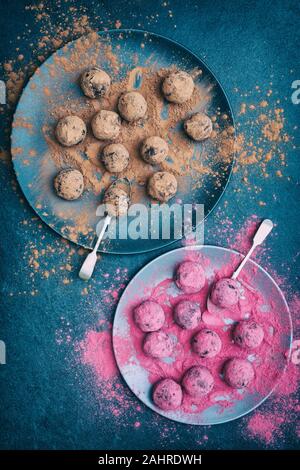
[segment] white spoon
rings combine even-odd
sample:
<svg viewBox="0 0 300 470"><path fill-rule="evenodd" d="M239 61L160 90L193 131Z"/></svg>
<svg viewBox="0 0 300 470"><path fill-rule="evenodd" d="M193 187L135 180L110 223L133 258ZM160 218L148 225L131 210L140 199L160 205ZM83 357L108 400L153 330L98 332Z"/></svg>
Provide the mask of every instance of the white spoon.
<svg viewBox="0 0 300 470"><path fill-rule="evenodd" d="M232 275L230 279L237 279L242 270L249 259L251 255L257 246L261 245L273 228L273 224L270 219L263 220L253 238L252 246L246 255ZM224 309L215 305L208 296L207 303L207 310L212 314L217 314L223 311Z"/></svg>
<svg viewBox="0 0 300 470"><path fill-rule="evenodd" d="M112 219L112 215L107 214L104 220L104 222L99 235L96 243L92 252L88 254L79 272L79 276L81 279L86 281L90 279L93 273L97 259L97 251L102 240L106 230ZM128 189L129 186L129 195L128 197L130 202L131 196L131 184L127 177L123 178L120 178L114 181L109 187L107 191L109 190L109 188L115 187L118 185L125 184Z"/></svg>
<svg viewBox="0 0 300 470"><path fill-rule="evenodd" d="M97 260L97 251L102 240L105 232L108 226L111 221L111 216L107 215L105 219L101 230L96 243L92 252L88 254L79 272L79 276L81 279L86 281L90 279L93 273Z"/></svg>
<svg viewBox="0 0 300 470"><path fill-rule="evenodd" d="M271 220L269 219L264 219L253 238L252 246L238 267L234 272L231 277L232 279L236 279L245 265L246 263L257 246L261 245L273 228L273 224Z"/></svg>

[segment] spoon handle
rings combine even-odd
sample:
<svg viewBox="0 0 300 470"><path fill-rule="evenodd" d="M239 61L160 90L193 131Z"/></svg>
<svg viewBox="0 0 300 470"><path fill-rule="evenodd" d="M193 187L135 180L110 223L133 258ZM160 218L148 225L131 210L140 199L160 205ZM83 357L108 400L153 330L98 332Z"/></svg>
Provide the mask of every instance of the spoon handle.
<svg viewBox="0 0 300 470"><path fill-rule="evenodd" d="M236 279L245 265L248 260L256 247L262 243L266 238L271 231L273 227L273 224L271 220L267 219L265 219L260 225L258 229L253 238L253 243L249 251L231 277L232 279Z"/></svg>
<svg viewBox="0 0 300 470"><path fill-rule="evenodd" d="M103 224L102 228L100 232L96 243L93 250L94 252L98 252L97 251L102 240L105 232L111 220L111 216L107 214Z"/></svg>
<svg viewBox="0 0 300 470"><path fill-rule="evenodd" d="M85 260L79 272L79 277L85 281L89 280L93 273L97 260L97 251L101 241L102 241L105 232L111 220L111 216L107 215L105 219L97 240L97 241L92 251L88 255Z"/></svg>

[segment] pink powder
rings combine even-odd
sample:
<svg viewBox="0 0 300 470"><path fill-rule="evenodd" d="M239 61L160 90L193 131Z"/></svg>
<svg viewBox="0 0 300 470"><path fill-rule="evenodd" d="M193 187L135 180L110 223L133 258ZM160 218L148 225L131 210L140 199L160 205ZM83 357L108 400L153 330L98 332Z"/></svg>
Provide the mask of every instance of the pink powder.
<svg viewBox="0 0 300 470"><path fill-rule="evenodd" d="M283 419L279 417L268 415L263 414L257 411L250 419L248 423L248 431L255 437L259 438L267 443L272 443L274 435L274 431L283 423Z"/></svg>
<svg viewBox="0 0 300 470"><path fill-rule="evenodd" d="M112 347L112 339L111 332L106 331L100 332L90 330L92 331L88 331L84 339L80 344L80 348L82 351L82 363L92 367L98 379L108 380L113 378L117 375L118 371Z"/></svg>

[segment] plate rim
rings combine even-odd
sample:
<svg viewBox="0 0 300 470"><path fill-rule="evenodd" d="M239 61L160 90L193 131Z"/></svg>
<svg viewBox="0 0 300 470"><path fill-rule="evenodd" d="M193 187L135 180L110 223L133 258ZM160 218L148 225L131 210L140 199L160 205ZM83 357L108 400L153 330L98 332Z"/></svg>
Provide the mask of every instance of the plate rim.
<svg viewBox="0 0 300 470"><path fill-rule="evenodd" d="M288 303L280 287L270 274L259 264L257 262L250 258L247 263L249 263L261 270L270 280L276 288L286 308L290 330L289 339L289 348L286 355L286 361L279 378L276 380L274 385L269 392L260 402L238 416L226 419L218 422L196 423L187 423L175 419L160 411L156 408L152 408L137 396L128 383L121 370L115 349L115 335L116 327L115 323L116 317L119 312L121 300L125 293L140 274L153 263L162 258L172 253L180 251L201 251L202 248L211 248L228 252L244 258L246 256L235 249L214 245L196 245L180 247L173 250L170 250L158 256L146 264L134 275L125 288L118 302L113 319L112 336L113 352L120 375L134 396L148 408L161 416L179 424L195 426L204 426L219 425L239 419L249 414L262 405L273 393L277 387L283 374L285 371L290 361L293 338L293 326L291 314Z"/></svg>
<svg viewBox="0 0 300 470"><path fill-rule="evenodd" d="M176 40L164 35L146 30L135 28L121 28L119 29L113 28L106 31L97 31L98 36L109 36L110 34L123 33L129 34L133 33L144 34L161 39L175 45L194 57L197 60L202 63L212 76L215 81L220 88L226 100L230 113L234 131L233 135L235 143L237 134L235 116L231 102L219 79L210 66L198 55L186 46ZM33 74L29 78L24 86L17 102L15 110L12 117L10 137L11 149L13 148L13 142L17 127L13 126L23 94L26 89L34 78L37 70L51 60L53 56L65 47L88 35L88 33L82 35L77 38L67 42L49 55L45 61L38 65ZM19 181L15 164L15 158L12 158L14 171L19 187L23 194L28 205L45 225L62 238L67 240L77 246L88 250L92 250L91 246L84 245L72 240L68 237L62 235L60 231L54 226L50 225L46 218L41 215L37 210L28 200L26 195ZM170 247L175 243L183 240L184 235L179 239L171 240L161 246L141 250L137 252L112 250L104 250L99 247L97 252L102 254L123 255L134 255L148 253L165 248ZM227 189L232 177L234 167L236 163L236 151L234 146L233 154L227 181L225 184L222 192L215 201L213 206L210 210L199 223L195 229L201 224L204 223L219 205Z"/></svg>

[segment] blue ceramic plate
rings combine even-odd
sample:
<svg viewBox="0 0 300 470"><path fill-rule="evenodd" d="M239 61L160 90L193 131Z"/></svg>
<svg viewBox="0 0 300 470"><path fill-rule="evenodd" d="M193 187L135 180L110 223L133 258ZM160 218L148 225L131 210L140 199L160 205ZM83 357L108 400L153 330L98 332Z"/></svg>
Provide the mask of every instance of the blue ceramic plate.
<svg viewBox="0 0 300 470"><path fill-rule="evenodd" d="M80 200L70 202L62 200L55 195L53 188L53 178L59 169L54 163L49 146L45 138L44 128L54 129L57 119L50 113L52 106L75 101L78 107L86 107L88 101L83 95L78 84L78 77L83 70L63 68L64 61L71 59L80 39L68 44L45 61L32 77L23 92L15 114L12 135L12 149L14 166L19 183L29 203L42 220L62 236L84 247L92 248L96 225L99 220L96 214L96 209L100 202L103 194L96 194L92 191L86 191ZM173 66L189 71L200 68L202 73L196 80L199 88L210 89L211 99L206 108L207 114L216 116L220 132L228 126L233 129L233 118L229 102L221 86L209 68L194 54L178 43L161 36L137 30L115 30L98 34L105 47L110 47L112 57L117 58L120 65L117 73L113 63L99 51L96 62L100 66L113 73L114 82L123 77L134 68L140 71L134 86L138 89L143 79L142 67L147 66L156 69ZM220 146L212 138L204 142L195 144L195 159L205 157L211 172L202 175L200 184L193 186L190 181L179 181L180 188L177 198L181 204L195 202L204 205L204 217L208 215L217 204L227 185L233 165L233 154L223 162L216 155ZM100 246L100 250L115 253L131 253L144 252L163 247L173 242L172 239L144 240L120 239L108 241ZM162 114L168 115L169 104L165 103ZM150 205L150 200L146 197L146 204ZM101 174L97 173L96 177L101 179ZM88 158L85 154L81 158Z"/></svg>
<svg viewBox="0 0 300 470"><path fill-rule="evenodd" d="M209 284L213 281L213 273L229 263L238 264L242 256L236 251L214 246L201 246L191 248L182 248L163 254L145 266L131 281L125 290L119 302L114 319L113 332L114 349L117 362L122 375L129 387L140 400L154 411L170 419L188 424L203 425L209 425L227 422L238 418L252 411L268 398L274 389L287 363L288 358L283 354L272 349L271 361L270 365L276 371L263 395L256 392L242 392L242 399L234 400L233 405L223 408L220 403L227 397L217 396L214 404L208 407L203 411L196 413L177 411L164 412L154 405L151 398L152 385L149 380L149 375L153 364L148 369L141 363L130 333L131 325L128 319L132 314L132 305L136 305L149 296L149 286L153 289L166 279L173 278L175 267L186 258L188 250L193 250L209 261L204 267ZM278 351L290 351L292 336L291 318L287 303L280 289L268 273L251 259L244 268L246 276L251 277L251 285L257 292L261 293L265 301L261 315L267 315L273 308L278 314L278 321L284 328L284 333L278 333ZM167 289L168 296L178 295L178 290L173 282ZM250 361L254 359L249 357Z"/></svg>

